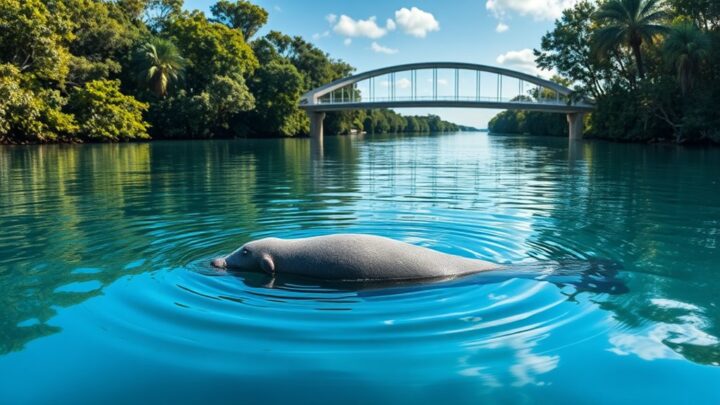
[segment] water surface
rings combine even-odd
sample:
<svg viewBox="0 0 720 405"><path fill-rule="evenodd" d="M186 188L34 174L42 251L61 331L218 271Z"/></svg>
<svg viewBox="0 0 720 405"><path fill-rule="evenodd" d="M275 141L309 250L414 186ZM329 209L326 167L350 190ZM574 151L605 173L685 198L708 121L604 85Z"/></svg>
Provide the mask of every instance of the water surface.
<svg viewBox="0 0 720 405"><path fill-rule="evenodd" d="M500 136L468 133L425 136L328 137L321 146L306 139L211 141L108 145L2 147L0 156L0 403L239 401L245 403L369 403L380 399L402 403L654 402L720 403L720 150L602 143L568 144L567 139ZM288 282L271 286L261 275L208 275L208 259L231 251L245 241L268 236L303 237L339 232L370 233L519 268L584 269L611 268L620 290L607 290L593 280L470 277L445 283L358 290L307 282Z"/></svg>

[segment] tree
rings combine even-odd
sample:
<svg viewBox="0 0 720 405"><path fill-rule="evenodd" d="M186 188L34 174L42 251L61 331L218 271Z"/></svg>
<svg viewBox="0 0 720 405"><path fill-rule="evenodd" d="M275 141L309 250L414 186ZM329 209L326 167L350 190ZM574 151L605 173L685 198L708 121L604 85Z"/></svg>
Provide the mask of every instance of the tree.
<svg viewBox="0 0 720 405"><path fill-rule="evenodd" d="M686 16L693 20L701 29L708 31L720 27L720 3L716 0L669 0L675 10L677 15Z"/></svg>
<svg viewBox="0 0 720 405"><path fill-rule="evenodd" d="M242 112L251 110L255 108L255 100L253 96L250 92L242 76L237 75L235 76L215 76L203 94L207 94L209 101L209 128L216 128L216 132L223 134L228 134L231 129L231 122L236 116Z"/></svg>
<svg viewBox="0 0 720 405"><path fill-rule="evenodd" d="M214 21L224 24L231 28L240 30L244 36L246 41L253 37L262 26L266 24L268 17L268 12L261 7L253 4L246 0L239 0L235 2L226 0L221 0L211 7L211 14L215 17Z"/></svg>
<svg viewBox="0 0 720 405"><path fill-rule="evenodd" d="M62 140L69 140L78 128L74 117L61 111L65 101L57 90L41 89L30 89L32 79L27 75L23 75L17 67L9 64L0 64L0 143L44 142Z"/></svg>
<svg viewBox="0 0 720 405"><path fill-rule="evenodd" d="M166 30L173 20L182 14L182 7L185 0L143 0L145 3L144 11L146 25L155 33L161 32Z"/></svg>
<svg viewBox="0 0 720 405"><path fill-rule="evenodd" d="M354 71L353 67L343 61L331 59L327 54L312 44L299 37L290 37L276 31L271 31L264 38L270 45L274 47L276 52L291 62L303 76L304 80L304 90L308 90L349 75Z"/></svg>
<svg viewBox="0 0 720 405"><path fill-rule="evenodd" d="M604 94L604 84L609 80L610 62L601 60L592 50L590 45L593 28L591 18L597 10L597 6L589 1L581 1L573 7L565 10L561 18L556 20L554 29L543 36L541 42L541 50L534 50L538 67L547 70L555 70L565 77L570 78L572 83L578 83L580 92L590 94L596 98Z"/></svg>
<svg viewBox="0 0 720 405"><path fill-rule="evenodd" d="M307 131L308 124L304 113L297 108L297 103L302 93L302 77L294 66L281 60L276 60L261 66L257 71L250 84L251 90L256 100L257 109L248 115L248 125L254 134L292 136Z"/></svg>
<svg viewBox="0 0 720 405"><path fill-rule="evenodd" d="M687 95L692 88L696 77L703 61L708 55L710 50L711 45L707 36L696 27L693 23L687 22L683 22L673 27L666 40L663 47L664 53L663 55L668 63L672 64L677 73L677 77L681 90L683 96Z"/></svg>
<svg viewBox="0 0 720 405"><path fill-rule="evenodd" d="M33 74L37 79L63 86L69 69L70 54L66 45L73 37L72 33L73 23L67 18L68 12L63 2L47 2L39 0L1 0L0 5L0 63L10 63L18 67L21 72Z"/></svg>
<svg viewBox="0 0 720 405"><path fill-rule="evenodd" d="M639 79L645 77L645 71L641 49L643 43L649 44L653 42L655 37L668 31L667 27L661 24L670 16L662 6L661 0L609 0L601 5L595 16L602 26L593 34L593 43L597 50L606 53L624 45L628 46L632 51L635 60Z"/></svg>
<svg viewBox="0 0 720 405"><path fill-rule="evenodd" d="M149 139L148 130L149 124L143 120L143 112L147 111L148 104L137 101L134 97L120 93L120 81L98 80L86 83L84 87L76 90L71 96L69 107L74 112L80 123L79 133L84 139L96 141L117 141L137 139Z"/></svg>
<svg viewBox="0 0 720 405"><path fill-rule="evenodd" d="M247 78L258 66L257 60L251 48L245 41L241 33L224 25L208 21L202 12L197 11L190 13L185 13L173 19L165 33L172 42L176 44L182 54L189 62L185 75L188 88L201 91L212 81L215 76L234 76L239 75Z"/></svg>
<svg viewBox="0 0 720 405"><path fill-rule="evenodd" d="M187 63L173 43L165 39L159 38L153 38L150 42L143 44L138 53L137 60L140 70L140 76L143 82L147 84L156 97L165 97L170 84L179 80Z"/></svg>

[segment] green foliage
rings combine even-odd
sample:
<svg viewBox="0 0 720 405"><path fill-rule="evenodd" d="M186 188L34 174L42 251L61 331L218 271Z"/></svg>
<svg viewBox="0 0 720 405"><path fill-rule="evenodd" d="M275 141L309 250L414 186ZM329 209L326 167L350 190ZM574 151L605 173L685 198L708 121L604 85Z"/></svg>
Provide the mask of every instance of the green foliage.
<svg viewBox="0 0 720 405"><path fill-rule="evenodd" d="M247 87L242 77L216 76L202 92L193 95L182 89L177 95L152 103L148 117L153 126L152 136L156 138L210 138L220 136L233 136L244 135L236 132L234 124L239 113L252 109L254 105L254 100Z"/></svg>
<svg viewBox="0 0 720 405"><path fill-rule="evenodd" d="M349 75L355 70L348 64L341 61L331 59L326 53L299 37L290 37L276 31L272 31L264 37L264 41L256 46L260 54L273 54L283 57L296 67L303 77L305 91Z"/></svg>
<svg viewBox="0 0 720 405"><path fill-rule="evenodd" d="M200 11L183 11L183 0L0 0L0 143L99 141L118 141L153 138L199 138L253 136L293 136L308 133L309 121L297 104L301 95L310 89L350 74L354 69L347 63L337 60L304 39L273 32L248 44L267 21L268 11L245 0L221 0L211 8L214 19L209 19ZM329 133L349 133L363 128L366 112L328 113L327 126ZM400 131L412 126L420 131L431 130L426 120L409 120L394 113L378 112L376 131ZM435 123L440 131L450 124Z"/></svg>
<svg viewBox="0 0 720 405"><path fill-rule="evenodd" d="M245 116L244 125L252 136L271 136L278 135L289 136L307 133L309 129L309 122L304 112L297 107L297 101L303 93L315 87L349 75L353 68L343 62L334 60L321 50L299 37L291 37L272 30L268 35L253 41L253 49L261 65L250 84L251 89L257 100L257 109ZM328 113L325 122L326 133L349 133L362 127L362 121L357 112Z"/></svg>
<svg viewBox="0 0 720 405"><path fill-rule="evenodd" d="M363 130L368 133L382 134L385 133L408 133L451 132L466 130L472 130L475 128L464 127L442 120L437 115L417 116L411 116L405 117L391 110L383 110L362 111L359 119L363 124Z"/></svg>
<svg viewBox="0 0 720 405"><path fill-rule="evenodd" d="M662 6L661 0L609 0L601 4L595 16L602 26L594 31L592 40L597 51L606 54L611 52L622 46L627 46L632 50L639 78L645 77L645 70L641 48L642 44L652 44L657 36L667 33L668 29L663 23L668 19L669 15Z"/></svg>
<svg viewBox="0 0 720 405"><path fill-rule="evenodd" d="M62 1L50 3L51 7L46 6L46 2L39 0L1 0L0 5L0 62L15 64L22 72L31 74L39 80L55 82L62 85L68 73L70 54L65 44L74 38L72 32L73 24L67 17L67 9Z"/></svg>
<svg viewBox="0 0 720 405"><path fill-rule="evenodd" d="M675 10L677 15L688 17L699 27L706 32L720 28L720 3L716 0L669 0Z"/></svg>
<svg viewBox="0 0 720 405"><path fill-rule="evenodd" d="M716 107L716 101L720 95L720 3L713 0L672 0L665 2L646 0L609 0L598 4L591 2L580 2L574 8L565 11L563 17L556 22L555 29L543 38L541 51L536 51L537 63L544 68L555 69L572 82L580 93L593 96L597 108L590 118L588 136L627 141L673 141L678 143L716 142L720 141L720 111ZM675 23L671 26L665 26L671 20Z"/></svg>
<svg viewBox="0 0 720 405"><path fill-rule="evenodd" d="M43 142L65 140L78 129L73 116L61 112L64 100L57 91L44 89L33 89L28 86L32 81L28 76L21 74L18 68L12 65L5 64L0 66L0 143L10 143Z"/></svg>
<svg viewBox="0 0 720 405"><path fill-rule="evenodd" d="M568 136L568 125L565 114L524 111L504 111L491 119L488 126L490 131L494 133L517 134L528 134L544 136Z"/></svg>
<svg viewBox="0 0 720 405"><path fill-rule="evenodd" d="M268 17L268 12L264 9L245 0L230 1L226 0L221 0L211 7L211 11L216 21L224 24L232 28L240 30L243 34L246 40L251 39L262 26L266 24Z"/></svg>
<svg viewBox="0 0 720 405"><path fill-rule="evenodd" d="M241 33L222 24L209 21L201 12L176 14L169 22L163 34L168 36L177 46L177 51L165 46L167 56L173 55L171 59L176 61L172 70L183 71L184 80L181 90L162 101L152 100L148 118L153 125L152 133L154 137L165 138L207 138L221 136L240 136L246 134L240 130L247 128L242 122L243 113L254 108L255 100L246 83L258 67L258 62L250 46L245 42ZM162 86L154 86L156 95L161 93ZM158 66L157 62L149 65Z"/></svg>
<svg viewBox="0 0 720 405"><path fill-rule="evenodd" d="M285 136L291 136L308 131L308 125L306 115L297 108L297 101L303 93L303 83L302 76L292 64L277 59L261 66L256 72L251 83L251 90L255 97L257 109L249 114L248 125L252 134L275 134Z"/></svg>
<svg viewBox="0 0 720 405"><path fill-rule="evenodd" d="M171 83L179 81L187 63L185 59L181 56L173 43L167 40L160 38L153 38L150 42L143 44L138 51L136 57L136 63L138 67L141 80L147 84L156 97L165 97Z"/></svg>
<svg viewBox="0 0 720 405"><path fill-rule="evenodd" d="M166 34L178 47L182 56L191 62L186 70L187 88L203 88L216 76L242 76L251 75L258 66L257 60L251 48L245 41L241 33L222 24L209 22L202 12L197 11L190 13L182 14L172 21L167 29Z"/></svg>
<svg viewBox="0 0 720 405"><path fill-rule="evenodd" d="M64 0L67 12L67 18L73 23L72 28L73 39L68 42L68 49L71 54L69 61L69 72L66 78L67 82L74 86L80 86L89 81L94 80L107 79L121 72L122 66L121 62L124 56L129 52L133 45L144 33L144 27L132 25L121 8L113 3L104 3L93 0Z"/></svg>
<svg viewBox="0 0 720 405"><path fill-rule="evenodd" d="M663 55L667 63L671 64L677 73L677 77L683 96L687 95L693 87L697 76L703 62L707 57L709 53L711 45L708 37L690 22L683 22L673 27L664 44Z"/></svg>
<svg viewBox="0 0 720 405"><path fill-rule="evenodd" d="M142 113L148 110L148 105L120 92L120 85L119 81L99 80L86 83L84 87L75 91L72 95L70 101L70 107L80 122L79 135L85 139L96 141L117 141L149 138L147 130L149 126L143 119Z"/></svg>
<svg viewBox="0 0 720 405"><path fill-rule="evenodd" d="M586 0L579 3L573 8L565 10L561 18L555 22L554 30L544 35L541 41L541 51L535 49L534 53L539 67L548 70L554 69L564 77L570 78L579 85L576 90L597 98L605 93L604 85L610 78L608 74L612 61L599 59L591 47L591 39L593 28L591 17L595 14L597 8L595 4Z"/></svg>

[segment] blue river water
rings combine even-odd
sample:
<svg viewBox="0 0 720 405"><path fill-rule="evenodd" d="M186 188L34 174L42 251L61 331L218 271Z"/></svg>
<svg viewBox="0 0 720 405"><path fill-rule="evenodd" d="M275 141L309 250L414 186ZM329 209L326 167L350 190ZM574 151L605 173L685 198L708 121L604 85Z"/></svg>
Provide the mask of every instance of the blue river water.
<svg viewBox="0 0 720 405"><path fill-rule="evenodd" d="M585 142L570 144L567 139L461 133L444 135L329 137L321 144L305 139L163 142L137 144L0 147L0 403L361 403L720 403L720 149ZM294 279L272 284L261 274L216 274L207 263L250 240L268 236L295 238L340 232L368 233L390 237L449 253L505 264L509 271L436 283L357 287Z"/></svg>

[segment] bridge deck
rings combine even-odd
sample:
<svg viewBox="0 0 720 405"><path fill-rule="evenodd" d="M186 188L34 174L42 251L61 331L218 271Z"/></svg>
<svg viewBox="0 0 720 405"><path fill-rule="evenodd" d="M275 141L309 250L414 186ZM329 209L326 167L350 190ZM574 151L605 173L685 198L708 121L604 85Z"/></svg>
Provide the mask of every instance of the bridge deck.
<svg viewBox="0 0 720 405"><path fill-rule="evenodd" d="M493 109L534 111L564 113L569 113L590 112L594 110L594 106L587 104L578 104L570 105L558 103L520 102L496 101L477 101L455 100L410 100L408 101L345 102L335 103L321 103L300 105L301 108L307 111L320 112L325 112L349 110L359 110L381 108L420 108L424 107L435 108L474 108Z"/></svg>

